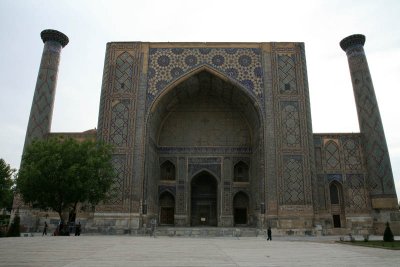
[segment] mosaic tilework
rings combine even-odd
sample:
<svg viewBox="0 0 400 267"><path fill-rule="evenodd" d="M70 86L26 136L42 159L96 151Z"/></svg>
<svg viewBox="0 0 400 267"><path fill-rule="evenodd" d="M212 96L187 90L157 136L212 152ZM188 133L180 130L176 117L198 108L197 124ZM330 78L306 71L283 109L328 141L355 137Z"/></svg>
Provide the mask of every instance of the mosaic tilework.
<svg viewBox="0 0 400 267"><path fill-rule="evenodd" d="M26 135L25 146L29 144L34 138L42 139L50 132L50 128L54 103L58 71L58 67L60 59L60 54L62 49L61 44L54 42L46 42L44 46L41 63L37 80L28 126Z"/></svg>
<svg viewBox="0 0 400 267"><path fill-rule="evenodd" d="M332 181L336 181L340 183L341 184L343 183L343 179L341 174L327 174L326 178L327 180L327 182L328 184L332 182Z"/></svg>
<svg viewBox="0 0 400 267"><path fill-rule="evenodd" d="M109 88L109 79L110 65L109 67L111 53L108 50L105 55L104 67L102 80L102 84L100 100L99 107L98 122L97 139L103 141L107 139L108 137L108 130L106 126L105 128L104 121L108 119L106 118L109 117L105 114L106 104L106 99L110 97L109 96L111 90L107 89Z"/></svg>
<svg viewBox="0 0 400 267"><path fill-rule="evenodd" d="M168 192L173 196L175 197L176 193L176 188L175 186L165 185L159 185L158 190L158 195L161 196L164 192Z"/></svg>
<svg viewBox="0 0 400 267"><path fill-rule="evenodd" d="M123 52L116 60L115 77L114 90L117 91L130 91L132 87L132 83L133 61L134 63L133 57L127 52Z"/></svg>
<svg viewBox="0 0 400 267"><path fill-rule="evenodd" d="M120 102L113 107L112 108L111 120L110 127L110 143L116 146L126 146L128 141L128 134L129 118L130 104L130 100L126 99Z"/></svg>
<svg viewBox="0 0 400 267"><path fill-rule="evenodd" d="M301 156L288 156L284 158L284 165L283 174L284 184L283 197L282 204L304 204L304 185L303 168L303 164Z"/></svg>
<svg viewBox="0 0 400 267"><path fill-rule="evenodd" d="M356 99L358 118L361 132L364 136L363 141L364 155L366 158L368 173L368 186L373 195L394 195L396 194L387 145L378 106L365 54L362 45L356 45L345 50L348 57L353 86L354 94Z"/></svg>
<svg viewBox="0 0 400 267"><path fill-rule="evenodd" d="M325 146L325 151L326 165L327 169L335 170L336 169L340 169L340 160L339 149L336 143L332 141L329 141Z"/></svg>
<svg viewBox="0 0 400 267"><path fill-rule="evenodd" d="M348 170L358 170L362 168L362 164L360 152L360 148L359 143L355 140L351 139L347 139L342 146L343 148L343 154L345 161L345 168Z"/></svg>
<svg viewBox="0 0 400 267"><path fill-rule="evenodd" d="M169 84L183 76L187 72L203 65L208 66L222 73L245 88L252 94L262 99L263 85L263 72L261 64L261 53L260 49L228 48L175 48L171 49L167 48L151 48L150 51L148 75L148 100L151 100Z"/></svg>
<svg viewBox="0 0 400 267"><path fill-rule="evenodd" d="M183 180L179 180L176 189L177 190L176 195L176 203L177 201L176 209L176 213L179 214L183 214L185 211L185 183Z"/></svg>
<svg viewBox="0 0 400 267"><path fill-rule="evenodd" d="M294 55L279 55L278 57L279 79L280 83L279 84L279 90L281 94L290 94L297 93L296 76Z"/></svg>
<svg viewBox="0 0 400 267"><path fill-rule="evenodd" d="M361 174L348 174L347 177L347 185L350 196L346 202L347 205L352 209L357 212L358 211L365 210L367 207L367 201L365 192L364 179L363 175Z"/></svg>
<svg viewBox="0 0 400 267"><path fill-rule="evenodd" d="M232 213L232 209L230 203L231 203L232 193L232 183L229 181L225 181L223 185L223 201L224 213L226 214L230 214Z"/></svg>
<svg viewBox="0 0 400 267"><path fill-rule="evenodd" d="M126 176L126 171L125 167L126 163L126 159L124 155L113 155L112 158L112 165L113 165L116 176L115 176L113 185L111 190L114 194L112 200L111 198L107 204L116 205L121 205L122 203L122 193L124 186L124 179Z"/></svg>
<svg viewBox="0 0 400 267"><path fill-rule="evenodd" d="M282 102L281 110L282 118L282 133L284 144L284 146L293 148L294 147L300 147L301 144L300 127L299 115L297 102Z"/></svg>
<svg viewBox="0 0 400 267"><path fill-rule="evenodd" d="M197 158L189 158L188 171L188 177L191 177L201 170L206 169L204 170L208 170L219 178L221 177L221 158L205 157Z"/></svg>
<svg viewBox="0 0 400 267"><path fill-rule="evenodd" d="M317 190L315 198L316 203L318 210L322 210L327 208L326 205L327 201L326 201L325 182L325 175L321 174L317 174L317 184L314 184L314 187L317 187Z"/></svg>
<svg viewBox="0 0 400 267"><path fill-rule="evenodd" d="M116 212L128 211L133 209L138 210L138 201L132 202L133 191L141 188L133 178L133 171L134 173L132 152L134 145L133 141L135 134L135 115L132 111L136 108L136 98L140 79L142 63L141 45L137 43L108 43L107 47L100 104L99 120L98 125L98 139L109 143L114 146L114 155L113 162L117 177L113 188L117 191L115 199L111 199L108 203L96 206L96 211L103 212L109 211Z"/></svg>

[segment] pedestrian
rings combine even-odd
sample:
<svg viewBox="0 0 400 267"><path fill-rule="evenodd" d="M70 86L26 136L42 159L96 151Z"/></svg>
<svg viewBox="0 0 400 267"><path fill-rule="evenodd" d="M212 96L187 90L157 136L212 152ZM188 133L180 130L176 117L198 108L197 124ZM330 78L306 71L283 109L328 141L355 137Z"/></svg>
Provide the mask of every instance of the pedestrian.
<svg viewBox="0 0 400 267"><path fill-rule="evenodd" d="M81 230L81 225L79 221L78 223L75 227L75 236L80 236Z"/></svg>
<svg viewBox="0 0 400 267"><path fill-rule="evenodd" d="M267 237L268 235L267 242L268 240L272 241L272 234L271 227L268 227L267 232Z"/></svg>
<svg viewBox="0 0 400 267"><path fill-rule="evenodd" d="M155 237L155 233L156 223L157 225L156 219L153 218L150 223L151 223L151 236Z"/></svg>
<svg viewBox="0 0 400 267"><path fill-rule="evenodd" d="M44 227L43 231L42 236L46 235L47 237L47 230L48 226L46 221L45 220Z"/></svg>

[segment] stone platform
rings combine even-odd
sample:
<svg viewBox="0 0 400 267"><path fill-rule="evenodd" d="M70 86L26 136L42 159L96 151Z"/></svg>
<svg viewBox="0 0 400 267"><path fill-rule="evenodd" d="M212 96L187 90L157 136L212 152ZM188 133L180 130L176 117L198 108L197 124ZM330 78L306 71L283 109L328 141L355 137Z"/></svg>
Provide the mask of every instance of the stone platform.
<svg viewBox="0 0 400 267"><path fill-rule="evenodd" d="M226 237L208 238L194 237L166 237L112 236L83 236L78 237L72 236L66 237L38 236L0 239L0 266L37 266L44 267L48 266L61 267L84 266L88 267L95 266L208 266L220 267L243 266L379 266L399 266L400 255L398 251L351 246L334 243L340 237L273 237L273 242L267 242L264 237ZM382 237L371 237L374 239Z"/></svg>
<svg viewBox="0 0 400 267"><path fill-rule="evenodd" d="M230 227L222 228L224 227L157 227L155 231L157 236L166 236L173 237L171 236L182 237L255 237L265 235L265 230L261 230L256 228L242 227L238 227L234 228ZM150 233L149 229L146 230L147 234Z"/></svg>

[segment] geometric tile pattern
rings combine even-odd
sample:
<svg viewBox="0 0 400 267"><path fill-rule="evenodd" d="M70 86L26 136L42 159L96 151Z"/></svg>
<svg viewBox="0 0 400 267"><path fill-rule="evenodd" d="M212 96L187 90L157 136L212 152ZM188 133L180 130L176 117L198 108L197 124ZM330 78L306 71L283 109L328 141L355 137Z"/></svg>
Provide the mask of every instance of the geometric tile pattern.
<svg viewBox="0 0 400 267"><path fill-rule="evenodd" d="M343 150L343 154L345 162L345 166L346 170L359 170L363 167L362 166L360 151L360 147L357 141L352 139L349 139L344 142L342 146Z"/></svg>
<svg viewBox="0 0 400 267"><path fill-rule="evenodd" d="M366 57L362 45L358 45L349 48L346 52L347 53L351 74L360 128L360 130L363 135L363 144L364 154L368 171L368 185L372 195L392 195L396 194L395 190L393 177L388 150L377 101L371 79Z"/></svg>
<svg viewBox="0 0 400 267"><path fill-rule="evenodd" d="M343 178L341 174L327 174L326 177L327 182L326 183L328 184L334 181L339 182L337 183L343 184Z"/></svg>
<svg viewBox="0 0 400 267"><path fill-rule="evenodd" d="M298 102L282 102L281 112L282 120L282 131L284 146L289 147L301 147L300 125L298 107Z"/></svg>
<svg viewBox="0 0 400 267"><path fill-rule="evenodd" d="M114 90L119 91L130 91L132 86L132 84L133 61L134 61L132 57L128 52L123 52L116 60L115 79Z"/></svg>
<svg viewBox="0 0 400 267"><path fill-rule="evenodd" d="M129 118L130 106L130 100L125 99L122 100L112 108L111 120L110 127L110 143L116 146L126 146L128 141Z"/></svg>
<svg viewBox="0 0 400 267"><path fill-rule="evenodd" d="M140 43L109 43L107 45L100 103L100 108L98 126L98 139L109 143L114 147L113 156L113 161L116 177L114 186L117 192L114 199L111 199L101 205L96 206L96 211L125 212L131 211L139 212L139 202L138 195L139 188L143 188L140 184L140 178L132 175L138 169L133 167L135 158L132 152L133 151L135 135L135 120L136 114L134 113L141 73L140 71L143 65L142 60L142 49ZM114 193L110 196L114 197Z"/></svg>
<svg viewBox="0 0 400 267"><path fill-rule="evenodd" d="M295 66L294 55L289 56L287 55L278 55L279 80L279 90L281 94L290 94L297 93L296 82L296 77Z"/></svg>
<svg viewBox="0 0 400 267"><path fill-rule="evenodd" d="M362 152L361 148L362 134L327 134L323 136L318 135L314 137L314 141L321 139L322 142L314 142L315 150L322 148L323 161L322 168L317 169L318 177L325 177L324 182L320 186L316 195L319 200L323 191L329 190L332 183L336 184L340 194L344 205L341 209L344 217L346 214L365 213L369 206L369 197L366 182L367 173L366 166L362 158ZM326 196L325 203L330 202L329 195ZM326 206L325 212L332 213ZM321 199L319 202L323 202Z"/></svg>
<svg viewBox="0 0 400 267"><path fill-rule="evenodd" d="M203 65L208 66L224 74L235 83L239 84L244 87L247 91L259 98L262 98L263 86L263 72L261 64L261 50L257 48L248 49L242 48L180 48L151 48L149 52L148 85L148 93L147 98L150 101L162 91L167 85L185 75L191 70Z"/></svg>
<svg viewBox="0 0 400 267"><path fill-rule="evenodd" d="M297 156L288 156L284 158L283 181L284 179L283 201L284 202L280 204L299 205L304 204L304 181L303 172L302 161L301 157Z"/></svg>
<svg viewBox="0 0 400 267"><path fill-rule="evenodd" d="M125 167L126 163L126 159L124 155L113 155L112 158L112 164L114 168L115 176L111 192L113 193L113 197L109 199L107 204L115 205L119 205L122 204L122 200L124 184L124 180L126 176L126 171Z"/></svg>
<svg viewBox="0 0 400 267"><path fill-rule="evenodd" d="M347 177L347 184L349 196L346 205L355 212L365 210L367 207L367 202L365 189L364 182L364 178L362 174L348 174Z"/></svg>
<svg viewBox="0 0 400 267"><path fill-rule="evenodd" d="M228 181L226 181L224 182L223 191L224 207L223 207L225 215L226 214L231 214L232 210L232 206L230 204L232 196L232 183Z"/></svg>
<svg viewBox="0 0 400 267"><path fill-rule="evenodd" d="M340 169L340 161L339 150L337 145L334 141L330 141L325 145L325 149L326 165L327 169L333 170Z"/></svg>
<svg viewBox="0 0 400 267"><path fill-rule="evenodd" d="M60 43L52 41L47 41L44 46L41 63L38 76L28 125L25 142L25 146L29 144L34 139L42 139L47 136L50 130L56 86L58 70L58 68L62 47Z"/></svg>

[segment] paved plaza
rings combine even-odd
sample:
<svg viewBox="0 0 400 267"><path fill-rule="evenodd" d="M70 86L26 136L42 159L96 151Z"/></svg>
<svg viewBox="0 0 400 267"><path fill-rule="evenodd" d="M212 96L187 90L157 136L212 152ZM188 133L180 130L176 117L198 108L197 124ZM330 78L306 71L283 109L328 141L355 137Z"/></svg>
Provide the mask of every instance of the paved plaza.
<svg viewBox="0 0 400 267"><path fill-rule="evenodd" d="M400 251L351 246L334 243L333 238L306 238L290 239L281 237L268 243L263 237L242 238L238 239L233 237L219 238L140 237L134 236L92 236L68 237L37 236L33 237L9 238L0 238L0 266L124 266L263 266L400 266Z"/></svg>

